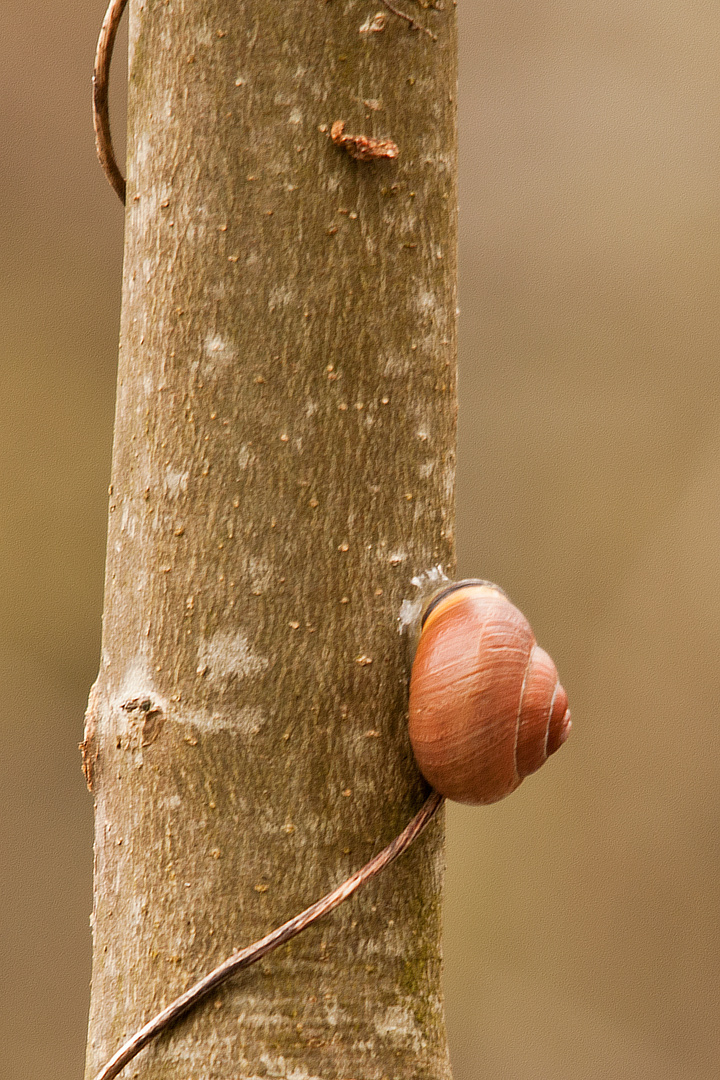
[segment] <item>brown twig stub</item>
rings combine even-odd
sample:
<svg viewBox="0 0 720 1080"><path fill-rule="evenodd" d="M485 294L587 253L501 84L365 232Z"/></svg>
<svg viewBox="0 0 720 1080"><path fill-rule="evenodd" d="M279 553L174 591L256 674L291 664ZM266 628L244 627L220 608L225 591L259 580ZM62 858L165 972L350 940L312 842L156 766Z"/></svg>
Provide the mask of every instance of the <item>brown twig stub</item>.
<svg viewBox="0 0 720 1080"><path fill-rule="evenodd" d="M400 10L389 0L380 0L391 13L407 22L411 29L421 31L428 35L433 41L437 41L437 36L431 30L415 20L413 17Z"/></svg>
<svg viewBox="0 0 720 1080"><path fill-rule="evenodd" d="M350 135L344 133L345 121L337 120L331 125L330 136L334 144L343 147L353 159L360 161L369 161L381 159L395 159L398 155L399 151L395 142L389 139L383 139L362 135Z"/></svg>
<svg viewBox="0 0 720 1080"><path fill-rule="evenodd" d="M111 137L109 113L109 80L111 60L116 37L121 18L128 0L110 0L103 22L98 40L93 73L93 120L96 139L96 147L98 158L108 180L122 202L125 203L126 191L126 182L117 163Z"/></svg>
<svg viewBox="0 0 720 1080"><path fill-rule="evenodd" d="M94 1080L114 1080L126 1065L150 1042L215 989L241 970L248 967L278 947L286 943L323 916L335 909L365 883L405 852L431 821L444 802L443 796L433 791L420 810L401 833L377 855L331 892L296 916L253 944L233 954L206 976L172 1002L132 1036L115 1054L97 1074Z"/></svg>

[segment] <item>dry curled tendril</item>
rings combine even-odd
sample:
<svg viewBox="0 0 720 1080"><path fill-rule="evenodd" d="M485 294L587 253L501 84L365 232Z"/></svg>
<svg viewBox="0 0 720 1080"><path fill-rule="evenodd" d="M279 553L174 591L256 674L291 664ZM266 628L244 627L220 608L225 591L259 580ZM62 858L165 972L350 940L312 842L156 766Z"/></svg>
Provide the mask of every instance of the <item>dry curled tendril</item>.
<svg viewBox="0 0 720 1080"><path fill-rule="evenodd" d="M102 25L97 45L93 74L93 118L98 158L108 180L124 205L126 196L126 182L117 163L112 142L109 115L109 80L111 60L118 28L127 0L110 0Z"/></svg>
<svg viewBox="0 0 720 1080"><path fill-rule="evenodd" d="M399 835L371 860L335 889L302 912L261 939L242 950L237 951L197 983L173 1001L128 1039L96 1075L94 1080L113 1080L138 1053L161 1033L232 976L256 962L278 947L288 942L320 918L336 908L366 882L384 869L407 850L432 820L444 802L444 797L433 790L420 810Z"/></svg>

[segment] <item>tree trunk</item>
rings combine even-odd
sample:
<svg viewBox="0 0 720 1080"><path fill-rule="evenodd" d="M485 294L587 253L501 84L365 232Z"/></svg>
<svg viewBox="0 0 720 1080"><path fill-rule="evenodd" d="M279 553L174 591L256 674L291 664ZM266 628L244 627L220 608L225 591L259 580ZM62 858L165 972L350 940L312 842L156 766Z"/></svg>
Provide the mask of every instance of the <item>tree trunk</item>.
<svg viewBox="0 0 720 1080"><path fill-rule="evenodd" d="M435 37L375 3L352 0L135 0L131 3L128 192L121 339L101 668L89 706L83 759L96 802L94 953L87 1072L89 1078L133 1031L211 967L318 898L387 843L419 807L426 790L411 757L406 731L408 657L396 618L414 575L438 563L452 571L455 398L455 8L406 0L402 9ZM235 1080L239 1077L449 1078L439 978L442 823L437 821L409 853L336 912L260 964L233 980L148 1048L126 1070L144 1080ZM387 136L400 148L396 160L357 161L327 134L336 120L346 121L346 133Z"/></svg>

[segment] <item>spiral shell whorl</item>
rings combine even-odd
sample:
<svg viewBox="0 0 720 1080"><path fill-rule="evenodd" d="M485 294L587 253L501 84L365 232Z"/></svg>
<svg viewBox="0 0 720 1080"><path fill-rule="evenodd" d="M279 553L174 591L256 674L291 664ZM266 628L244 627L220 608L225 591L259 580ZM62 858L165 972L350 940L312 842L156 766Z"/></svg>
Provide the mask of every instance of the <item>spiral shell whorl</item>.
<svg viewBox="0 0 720 1080"><path fill-rule="evenodd" d="M569 733L570 715L567 706L567 696L559 681L555 664L545 651L535 643L528 661L519 716L516 752L516 766L519 777L523 779L537 770L562 743Z"/></svg>
<svg viewBox="0 0 720 1080"><path fill-rule="evenodd" d="M500 590L486 582L470 581L450 585L433 597L427 607L411 677L410 696L410 738L418 764L426 779L447 798L470 804L492 803L510 793L560 746L569 733L570 719L566 696L549 655L537 645L528 621Z"/></svg>

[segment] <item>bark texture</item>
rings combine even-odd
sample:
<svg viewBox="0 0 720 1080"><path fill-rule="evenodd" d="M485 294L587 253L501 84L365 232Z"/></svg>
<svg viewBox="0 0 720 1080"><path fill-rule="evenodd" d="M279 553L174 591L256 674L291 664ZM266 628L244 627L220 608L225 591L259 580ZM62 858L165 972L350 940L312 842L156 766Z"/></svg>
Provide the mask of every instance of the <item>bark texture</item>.
<svg viewBox="0 0 720 1080"><path fill-rule="evenodd" d="M136 1027L237 947L249 943L337 884L403 827L427 791L413 762L406 732L408 657L396 620L412 576L438 563L452 571L455 401L455 11L406 0L405 7L436 39L368 0L134 0L131 5L128 194L120 360L110 516L102 662L88 710L83 759L96 802L94 950L87 1070L88 1078ZM447 1080L449 1074L440 989L441 823L437 822L411 852L328 919L224 988L127 1067L128 1075L148 1080L234 1080L253 1077ZM356 161L327 134L338 119L349 133L392 139L400 149L396 160Z"/></svg>

